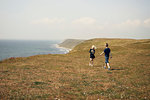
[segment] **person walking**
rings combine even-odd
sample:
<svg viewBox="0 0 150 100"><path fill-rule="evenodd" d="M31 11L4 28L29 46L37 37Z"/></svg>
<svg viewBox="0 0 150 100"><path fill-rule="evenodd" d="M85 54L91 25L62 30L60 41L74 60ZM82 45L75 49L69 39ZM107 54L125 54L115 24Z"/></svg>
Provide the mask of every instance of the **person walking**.
<svg viewBox="0 0 150 100"><path fill-rule="evenodd" d="M95 57L94 53L95 55L95 50L96 48L93 44L92 47L89 51L90 55L90 59L89 66L93 66L94 64L93 65L93 61Z"/></svg>
<svg viewBox="0 0 150 100"><path fill-rule="evenodd" d="M112 58L111 51L109 47L108 48L108 44L107 42L105 46L107 47L104 49L104 50L100 55L100 56L104 54L105 54L105 64L104 68L106 69L107 66L109 71L110 69L111 71L111 68L109 62L109 57Z"/></svg>

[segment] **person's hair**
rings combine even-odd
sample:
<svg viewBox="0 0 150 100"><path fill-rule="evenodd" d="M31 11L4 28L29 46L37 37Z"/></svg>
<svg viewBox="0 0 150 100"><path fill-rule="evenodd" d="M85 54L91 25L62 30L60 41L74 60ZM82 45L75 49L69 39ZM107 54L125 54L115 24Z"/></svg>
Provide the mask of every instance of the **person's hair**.
<svg viewBox="0 0 150 100"><path fill-rule="evenodd" d="M93 48L96 49L96 46L94 45L92 45L92 50Z"/></svg>
<svg viewBox="0 0 150 100"><path fill-rule="evenodd" d="M106 47L108 47L108 43L106 43Z"/></svg>

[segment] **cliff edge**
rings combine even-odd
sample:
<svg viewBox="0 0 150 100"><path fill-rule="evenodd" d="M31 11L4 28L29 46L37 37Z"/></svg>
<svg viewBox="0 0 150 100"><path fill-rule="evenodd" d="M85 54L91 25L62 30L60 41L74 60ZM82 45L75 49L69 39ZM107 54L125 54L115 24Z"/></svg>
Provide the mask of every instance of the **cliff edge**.
<svg viewBox="0 0 150 100"><path fill-rule="evenodd" d="M61 47L72 49L77 45L86 40L74 39L67 39L62 42L63 43L57 44Z"/></svg>

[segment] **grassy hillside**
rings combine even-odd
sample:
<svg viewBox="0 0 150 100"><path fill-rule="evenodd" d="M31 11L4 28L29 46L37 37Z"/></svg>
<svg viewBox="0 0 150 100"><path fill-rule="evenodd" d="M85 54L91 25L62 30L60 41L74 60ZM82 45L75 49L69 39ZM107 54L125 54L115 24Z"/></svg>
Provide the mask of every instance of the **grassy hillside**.
<svg viewBox="0 0 150 100"><path fill-rule="evenodd" d="M67 48L72 49L77 45L83 42L85 40L73 39L67 39L58 45L61 47L63 47Z"/></svg>
<svg viewBox="0 0 150 100"><path fill-rule="evenodd" d="M94 39L88 40L83 42L75 47L70 53L66 54L40 55L22 58L13 58L5 60L0 62L0 99L39 99L62 100L90 100L105 99L103 100L112 99L112 100L117 99L146 100L150 99L150 63L149 65L150 57L150 39L144 40L122 39ZM112 68L111 72L103 68L104 56L98 56L103 51L105 42L109 42L113 57L110 61ZM97 46L96 53L96 57L94 61L95 63L94 67L88 66L89 60L89 52L88 54L89 49L93 44Z"/></svg>

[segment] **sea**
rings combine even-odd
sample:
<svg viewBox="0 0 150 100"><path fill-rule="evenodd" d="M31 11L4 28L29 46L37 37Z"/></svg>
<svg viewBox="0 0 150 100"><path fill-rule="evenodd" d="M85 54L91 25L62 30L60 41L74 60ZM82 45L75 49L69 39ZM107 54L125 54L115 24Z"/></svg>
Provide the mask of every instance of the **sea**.
<svg viewBox="0 0 150 100"><path fill-rule="evenodd" d="M65 48L59 47L58 44L62 42L59 40L0 40L0 61L6 59L13 57L26 57L35 55L52 54L65 54L69 52L69 50Z"/></svg>

